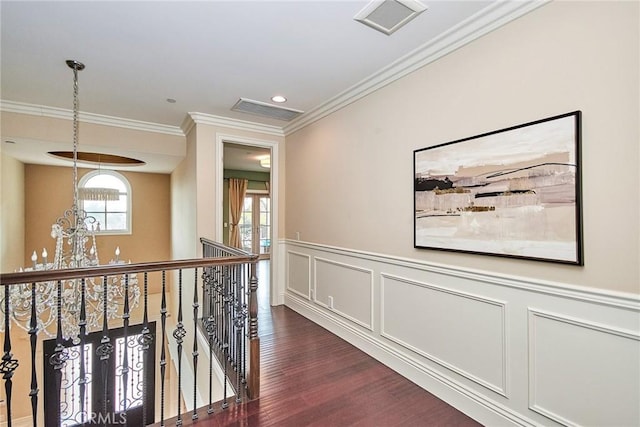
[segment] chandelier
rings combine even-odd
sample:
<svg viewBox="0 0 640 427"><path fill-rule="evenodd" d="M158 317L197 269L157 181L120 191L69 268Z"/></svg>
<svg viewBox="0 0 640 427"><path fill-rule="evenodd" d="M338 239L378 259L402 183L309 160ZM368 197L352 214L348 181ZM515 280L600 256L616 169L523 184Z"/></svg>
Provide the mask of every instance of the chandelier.
<svg viewBox="0 0 640 427"><path fill-rule="evenodd" d="M35 299L38 331L52 337L55 333L52 327L60 316L63 339L79 340L81 307L84 299L87 331L98 330L104 318L110 319L122 317L121 310L127 294L131 310L139 305L140 291L135 274L115 276L43 282L33 284L21 284L12 286L9 293L10 316L18 326L27 331L30 329L32 298L32 286L35 286ZM100 225L79 206L79 197L77 163L78 159L78 119L79 113L78 90L78 72L85 68L84 64L74 60L67 60L66 64L73 70L73 205L58 218L51 228L51 237L55 239L55 250L52 262L49 262L47 250L43 249L41 263L35 251L31 257L32 265L20 271L36 271L72 268L94 267L100 265L95 234ZM120 258L119 246L115 252L116 257L108 264L125 264ZM114 196L107 191L102 194L94 194L93 197L112 200ZM0 319L0 332L5 330L4 321ZM58 301L58 286L61 286L61 297ZM4 303L0 309L4 312Z"/></svg>

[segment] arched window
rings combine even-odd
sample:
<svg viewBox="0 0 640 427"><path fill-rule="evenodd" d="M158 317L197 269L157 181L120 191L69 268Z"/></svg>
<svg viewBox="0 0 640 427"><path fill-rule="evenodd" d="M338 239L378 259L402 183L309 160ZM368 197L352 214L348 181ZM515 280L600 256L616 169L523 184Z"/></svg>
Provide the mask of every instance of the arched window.
<svg viewBox="0 0 640 427"><path fill-rule="evenodd" d="M79 180L79 189L103 188L116 189L119 194L118 200L100 200L100 197L91 197L92 200L84 200L80 197L80 207L90 216L94 218L99 225L99 233L108 234L131 234L131 188L127 179L122 175L114 171L103 171L97 170L86 174Z"/></svg>

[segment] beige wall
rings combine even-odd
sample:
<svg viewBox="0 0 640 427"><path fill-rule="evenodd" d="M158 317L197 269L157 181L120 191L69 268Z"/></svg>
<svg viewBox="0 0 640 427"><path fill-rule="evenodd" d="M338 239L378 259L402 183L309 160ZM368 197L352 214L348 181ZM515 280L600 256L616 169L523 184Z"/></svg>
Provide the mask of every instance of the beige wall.
<svg viewBox="0 0 640 427"><path fill-rule="evenodd" d="M552 2L392 84L287 137L286 152L287 166L286 237L305 241L489 271L615 291L640 293L639 160L639 45L638 2ZM582 166L585 267L425 250L413 249L413 150L579 109L583 114Z"/></svg>
<svg viewBox="0 0 640 427"><path fill-rule="evenodd" d="M196 244L193 240L197 239L196 232L196 176L195 153L195 133L193 132L187 135L186 157L171 174L171 211L172 223L171 246L171 259L177 259L194 258L196 255Z"/></svg>
<svg viewBox="0 0 640 427"><path fill-rule="evenodd" d="M126 171L118 171L129 180L132 191L132 234L112 235L101 235L97 237L98 251L101 263L106 263L114 257L115 247L120 246L122 259L138 262L167 260L170 256L170 176L165 174L138 173ZM36 250L39 257L43 247L47 248L47 252L53 256L54 250L54 240L50 237L51 225L71 207L73 201L72 178L72 168L35 165L25 165L25 220L28 225L25 234L24 264L29 265L32 252ZM81 168L78 173L79 179L90 170Z"/></svg>
<svg viewBox="0 0 640 427"><path fill-rule="evenodd" d="M1 157L0 171L0 272L12 272L23 266L24 239L25 222L24 207L24 165L19 161L2 153Z"/></svg>

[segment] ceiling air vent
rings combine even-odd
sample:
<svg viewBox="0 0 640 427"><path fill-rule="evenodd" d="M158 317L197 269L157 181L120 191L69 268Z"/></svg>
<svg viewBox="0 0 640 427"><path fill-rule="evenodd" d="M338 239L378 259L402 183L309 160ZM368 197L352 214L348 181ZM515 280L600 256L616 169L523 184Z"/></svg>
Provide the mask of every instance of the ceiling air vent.
<svg viewBox="0 0 640 427"><path fill-rule="evenodd" d="M262 102L244 98L240 98L236 104L230 110L263 116L285 121L290 121L303 113L303 111L286 108Z"/></svg>
<svg viewBox="0 0 640 427"><path fill-rule="evenodd" d="M354 19L377 30L386 34L390 35L403 26L422 12L428 8L418 0L375 0L370 3L357 14Z"/></svg>

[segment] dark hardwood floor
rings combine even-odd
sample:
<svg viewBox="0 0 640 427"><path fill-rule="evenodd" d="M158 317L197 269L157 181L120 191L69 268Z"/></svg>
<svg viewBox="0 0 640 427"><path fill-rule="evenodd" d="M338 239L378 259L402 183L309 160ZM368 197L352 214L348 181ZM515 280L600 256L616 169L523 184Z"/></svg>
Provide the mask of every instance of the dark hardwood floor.
<svg viewBox="0 0 640 427"><path fill-rule="evenodd" d="M240 406L231 405L226 411L216 409L216 416L204 416L193 425L199 426L289 426L293 427L312 426L475 426L480 425L473 420L370 357L352 345L284 306L269 308L265 298L260 298L259 331L261 342L261 398ZM183 425L191 424L190 420Z"/></svg>

